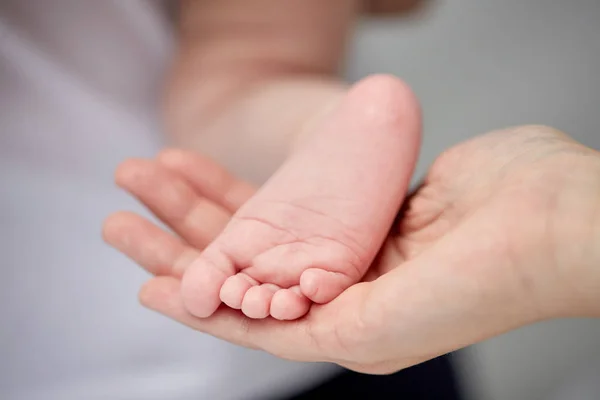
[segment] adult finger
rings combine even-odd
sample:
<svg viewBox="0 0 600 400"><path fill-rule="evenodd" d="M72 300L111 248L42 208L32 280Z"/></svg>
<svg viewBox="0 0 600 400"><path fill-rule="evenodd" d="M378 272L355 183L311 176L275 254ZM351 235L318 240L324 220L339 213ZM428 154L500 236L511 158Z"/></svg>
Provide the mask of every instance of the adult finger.
<svg viewBox="0 0 600 400"><path fill-rule="evenodd" d="M176 149L168 149L161 152L157 157L157 162L166 167L188 181L193 189L198 193L217 204L221 205L231 213L235 213L241 205L245 203L255 192L255 188L247 182L238 179L223 167L210 159L194 152Z"/></svg>
<svg viewBox="0 0 600 400"><path fill-rule="evenodd" d="M199 252L193 248L188 246L180 239L166 232L147 220L135 214L127 212L120 212L107 217L103 227L103 237L106 242L129 257L153 275L163 275L177 277L181 277L184 271L191 262L198 257Z"/></svg>
<svg viewBox="0 0 600 400"><path fill-rule="evenodd" d="M198 194L185 179L154 161L139 159L130 159L120 165L116 173L116 181L118 185L129 192L151 210L156 216L193 247L202 249L218 235L229 220L231 215L227 209L209 199Z"/></svg>

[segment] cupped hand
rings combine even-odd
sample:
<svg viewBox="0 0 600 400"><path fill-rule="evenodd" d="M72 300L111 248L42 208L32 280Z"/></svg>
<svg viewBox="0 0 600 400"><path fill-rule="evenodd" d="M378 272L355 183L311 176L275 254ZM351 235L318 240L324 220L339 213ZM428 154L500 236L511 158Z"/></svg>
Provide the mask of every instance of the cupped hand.
<svg viewBox="0 0 600 400"><path fill-rule="evenodd" d="M598 314L600 279L597 264L600 256L591 239L598 236L597 210L600 193L600 163L598 154L551 128L528 126L495 132L474 138L445 152L436 160L422 184L406 201L396 223L364 281L351 287L329 304L313 306L305 317L297 321L252 320L225 306L210 318L197 319L186 312L180 299L180 279L182 272L220 231L233 213L255 190L206 158L179 150L165 151L154 160L129 160L117 172L117 182L136 197L178 235L171 235L144 218L124 212L109 217L104 228L105 240L155 275L140 291L140 300L146 306L197 330L243 346L259 349L293 360L333 362L358 371L383 374L408 367L531 322L554 317Z"/></svg>

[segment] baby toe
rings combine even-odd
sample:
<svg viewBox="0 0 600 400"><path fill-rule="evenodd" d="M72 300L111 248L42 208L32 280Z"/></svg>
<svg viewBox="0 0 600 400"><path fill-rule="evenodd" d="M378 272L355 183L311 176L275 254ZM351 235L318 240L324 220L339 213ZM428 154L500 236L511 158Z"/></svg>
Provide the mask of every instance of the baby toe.
<svg viewBox="0 0 600 400"><path fill-rule="evenodd" d="M271 302L270 313L273 318L280 320L292 320L297 319L305 315L308 311L310 307L310 300L302 294L297 286L292 288L278 290L273 296Z"/></svg>
<svg viewBox="0 0 600 400"><path fill-rule="evenodd" d="M350 286L355 283L351 278L344 274L339 272L333 272L317 268L311 268L304 271L300 278L300 286L302 294L314 302L320 304L328 303L341 294L346 289Z"/></svg>
<svg viewBox="0 0 600 400"><path fill-rule="evenodd" d="M280 288L273 284L265 284L252 287L245 293L242 303L242 312L250 318L256 319L260 319L268 317L272 299L274 295Z"/></svg>
<svg viewBox="0 0 600 400"><path fill-rule="evenodd" d="M220 290L220 298L223 303L234 309L242 309L242 302L248 290L257 285L259 283L249 276L243 273L239 273L226 279L226 280Z"/></svg>
<svg viewBox="0 0 600 400"><path fill-rule="evenodd" d="M233 263L223 254L212 251L211 252L205 251L201 256L188 267L182 279L181 290L182 300L187 311L196 317L203 318L211 316L221 304L220 293L222 286L227 279L235 273L235 269Z"/></svg>

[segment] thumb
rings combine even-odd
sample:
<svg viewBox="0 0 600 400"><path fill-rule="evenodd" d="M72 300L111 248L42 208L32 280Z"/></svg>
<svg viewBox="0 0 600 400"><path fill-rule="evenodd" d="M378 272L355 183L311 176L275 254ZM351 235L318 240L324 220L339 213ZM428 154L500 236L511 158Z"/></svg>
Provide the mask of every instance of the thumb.
<svg viewBox="0 0 600 400"><path fill-rule="evenodd" d="M384 364L395 370L428 360L540 319L540 315L527 287L520 282L511 259L494 238L483 238L464 228L461 233L452 233L415 258L403 264L374 282L369 298L365 303L365 318L369 318L369 324L380 332L371 350Z"/></svg>

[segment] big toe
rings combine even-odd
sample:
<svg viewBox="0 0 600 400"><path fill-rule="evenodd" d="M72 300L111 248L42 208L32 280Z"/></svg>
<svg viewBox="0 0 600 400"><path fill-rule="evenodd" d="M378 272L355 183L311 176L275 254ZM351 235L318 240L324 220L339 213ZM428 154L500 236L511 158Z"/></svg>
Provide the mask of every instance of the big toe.
<svg viewBox="0 0 600 400"><path fill-rule="evenodd" d="M352 279L343 273L337 272L332 272L317 268L310 268L303 272L300 279L300 287L302 294L314 302L320 304L328 303L334 299L355 282Z"/></svg>
<svg viewBox="0 0 600 400"><path fill-rule="evenodd" d="M197 317L202 318L211 316L221 304L220 293L222 287L226 280L234 274L234 269L233 264L226 256L221 255L209 257L206 250L186 271L182 279L181 290L182 300L184 305L188 312Z"/></svg>

